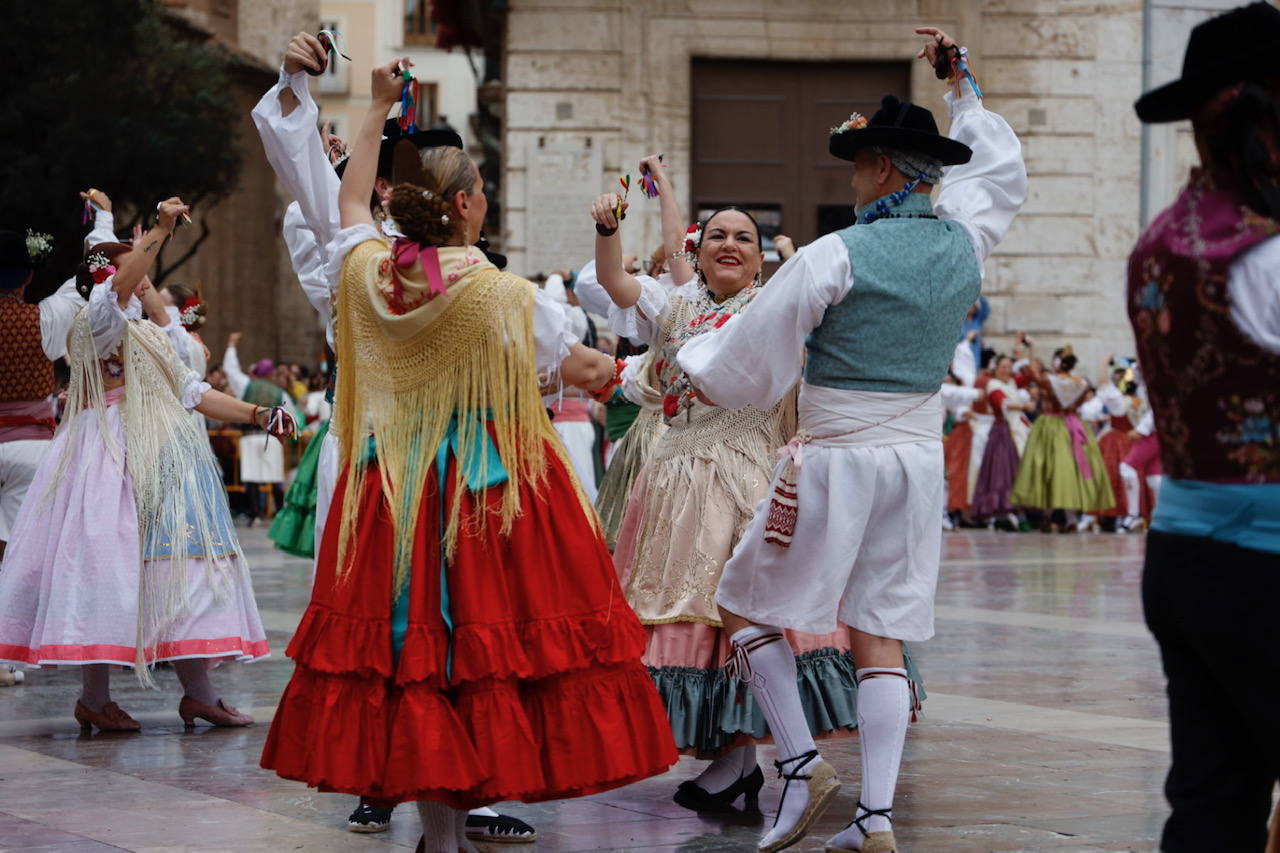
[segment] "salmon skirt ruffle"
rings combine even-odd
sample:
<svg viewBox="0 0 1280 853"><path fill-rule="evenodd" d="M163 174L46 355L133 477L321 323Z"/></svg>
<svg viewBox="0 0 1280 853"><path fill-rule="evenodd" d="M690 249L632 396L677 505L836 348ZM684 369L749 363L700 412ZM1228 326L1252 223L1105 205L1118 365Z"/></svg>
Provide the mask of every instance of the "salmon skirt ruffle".
<svg viewBox="0 0 1280 853"><path fill-rule="evenodd" d="M486 525L471 524L484 500L495 511L504 486L461 495L463 520L456 553L447 570L453 641L441 613L440 499L435 476L428 477L413 552L407 632L398 658L392 650L393 525L375 468L366 479L350 577L340 580L337 570L338 523L326 525L311 602L288 649L297 667L276 711L262 757L262 766L322 790L360 795L385 804L430 799L464 810L504 800L539 801L589 795L662 773L678 759L666 714L642 659L647 636L623 597L607 548L593 520L581 511L570 472L550 451L548 479L540 489L522 486L523 511L506 537L494 515ZM347 473L337 485L331 519L341 518Z"/></svg>

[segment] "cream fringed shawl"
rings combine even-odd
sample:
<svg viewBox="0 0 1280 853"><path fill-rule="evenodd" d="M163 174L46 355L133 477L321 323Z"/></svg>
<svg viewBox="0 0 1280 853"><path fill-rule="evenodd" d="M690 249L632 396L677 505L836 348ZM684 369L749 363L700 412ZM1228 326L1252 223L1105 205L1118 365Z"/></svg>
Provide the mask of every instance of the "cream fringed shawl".
<svg viewBox="0 0 1280 853"><path fill-rule="evenodd" d="M334 414L334 430L340 437L340 466L348 469L339 539L340 576L348 578L354 563L351 546L370 465L376 459L383 491L396 528L395 591L404 590L427 476L445 479L438 468L444 444L453 458L453 493L505 483L496 510L468 520L479 528L496 520L505 535L522 511L520 485L545 483L549 449L567 465L566 454L548 418L539 391L533 330L534 284L501 271L462 248L438 250L448 281L447 292L425 300L423 282L405 281L410 307L399 314L387 308L394 283L387 244L371 239L354 248L343 263L338 300L337 361L342 367ZM448 505L443 532L444 559L453 557L460 530L460 499ZM588 516L595 516L580 488L577 497ZM371 460L368 437L374 436ZM486 505L482 494L475 503Z"/></svg>
<svg viewBox="0 0 1280 853"><path fill-rule="evenodd" d="M227 594L234 573L242 570L239 544L230 525L226 499L207 438L180 401L188 369L179 361L166 335L150 321L129 320L121 347L126 389L121 411L126 447L120 448L108 423L102 369L90 328L89 311L84 308L73 323L68 348L71 372L66 411L58 432L68 434L65 447L76 447L86 419L74 415L90 408L95 413L104 442L122 477L126 468L132 479L140 542L140 570L135 670L144 686L153 686L146 655L188 604L187 559L204 559L215 596ZM72 454L63 456L53 485L60 481Z"/></svg>

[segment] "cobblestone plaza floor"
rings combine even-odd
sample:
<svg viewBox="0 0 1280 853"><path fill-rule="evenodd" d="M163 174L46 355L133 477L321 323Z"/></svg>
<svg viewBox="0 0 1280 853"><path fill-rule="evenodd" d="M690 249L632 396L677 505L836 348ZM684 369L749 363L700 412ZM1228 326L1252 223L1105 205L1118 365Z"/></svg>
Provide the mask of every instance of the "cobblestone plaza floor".
<svg viewBox="0 0 1280 853"><path fill-rule="evenodd" d="M981 531L946 534L935 640L913 648L929 695L922 721L910 729L895 814L903 851L1152 851L1167 809L1160 791L1168 758L1163 683L1156 648L1142 623L1139 596L1143 538L1108 535L996 534ZM184 730L175 710L181 694L171 670L158 671L163 692L141 691L126 672L113 675L114 698L145 725L143 734L80 737L71 713L80 681L76 669L30 671L23 686L0 689L0 851L372 851L414 847L420 831L414 809L399 807L390 833L359 837L344 830L353 797L318 794L256 766L270 715L292 669L283 652L309 594L309 563L273 551L260 527L242 531L274 656L256 664L221 667L214 676L228 701L257 716L253 728ZM506 804L501 811L524 818L539 829L537 845L481 845L489 851L750 851L767 816L698 817L669 799L680 781L696 776L699 764L686 758L665 776L588 799L535 805ZM847 783L816 831L795 850L815 851L852 816L859 762L857 739L842 739L823 750ZM772 779L761 800L770 813L780 791ZM772 747L761 749L762 764L773 761Z"/></svg>

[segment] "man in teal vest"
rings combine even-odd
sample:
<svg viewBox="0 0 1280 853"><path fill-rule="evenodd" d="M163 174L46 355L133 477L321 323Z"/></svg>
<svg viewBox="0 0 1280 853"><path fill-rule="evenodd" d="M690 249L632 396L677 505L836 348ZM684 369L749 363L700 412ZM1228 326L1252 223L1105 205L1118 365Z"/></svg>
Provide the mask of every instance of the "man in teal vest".
<svg viewBox="0 0 1280 853"><path fill-rule="evenodd" d="M892 851L891 809L907 723L917 703L903 663L902 642L928 640L933 634L933 601L940 559L943 474L939 392L969 307L979 298L983 263L1026 199L1026 175L1018 140L1004 120L985 109L965 51L937 29L921 28L930 39L919 55L950 80L951 139L940 135L930 111L887 95L871 120L856 114L831 131L830 152L852 163L858 224L809 244L779 269L750 308L718 331L687 344L678 361L704 399L726 407L772 406L800 380L800 429L775 473L771 497L749 525L723 574L716 598L735 650L728 670L749 683L774 735L784 787L777 819L758 847L766 852L798 843L833 798L840 783L815 746L799 701L795 661L781 629L824 634L843 624L851 627L859 687L857 702L862 752L862 788L851 824L829 842L828 850ZM929 193L942 180L936 204Z"/></svg>

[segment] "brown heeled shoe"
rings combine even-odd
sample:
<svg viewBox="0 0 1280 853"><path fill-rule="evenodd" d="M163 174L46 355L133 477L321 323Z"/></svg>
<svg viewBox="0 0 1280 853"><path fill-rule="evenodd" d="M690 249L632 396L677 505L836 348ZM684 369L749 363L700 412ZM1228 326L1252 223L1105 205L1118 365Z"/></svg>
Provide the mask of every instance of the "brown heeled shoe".
<svg viewBox="0 0 1280 853"><path fill-rule="evenodd" d="M249 715L241 713L234 707L219 699L216 705L211 706L199 702L185 694L180 703L178 711L187 728L194 728L196 718L204 719L216 727L241 727L250 725L255 721Z"/></svg>
<svg viewBox="0 0 1280 853"><path fill-rule="evenodd" d="M89 733L95 726L102 732L137 732L141 730L141 724L125 712L114 702L109 702L105 704L100 712L93 712L77 700L74 712L74 716L80 726L83 733Z"/></svg>

